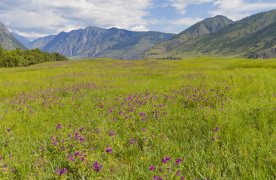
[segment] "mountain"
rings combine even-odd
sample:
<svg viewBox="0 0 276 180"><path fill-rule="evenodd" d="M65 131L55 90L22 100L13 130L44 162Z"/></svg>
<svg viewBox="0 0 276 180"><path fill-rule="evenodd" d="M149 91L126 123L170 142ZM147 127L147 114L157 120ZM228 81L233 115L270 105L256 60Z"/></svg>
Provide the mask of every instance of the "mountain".
<svg viewBox="0 0 276 180"><path fill-rule="evenodd" d="M19 48L21 49L25 49L27 48L23 46L25 45L23 45L17 40L15 38L8 30L6 26L1 23L0 24L0 45L5 49L9 49L7 50Z"/></svg>
<svg viewBox="0 0 276 180"><path fill-rule="evenodd" d="M49 52L57 52L63 55L70 57L92 58L95 57L107 57L121 59L133 59L142 58L144 51L152 47L156 44L160 42L165 41L171 38L173 34L164 33L156 32L137 32L114 28L107 29L95 27L88 27L84 29L74 30L68 33L62 32L48 40L46 38L42 38L35 41L41 42L43 39L45 43L40 45L42 46L34 45L33 44L32 48L40 48L44 51Z"/></svg>
<svg viewBox="0 0 276 180"><path fill-rule="evenodd" d="M167 53L180 46L184 43L189 41L193 39L196 39L205 35L212 34L218 31L228 25L232 23L233 23L233 21L223 16L219 15L212 18L208 18L204 20L197 23L179 34L174 36L171 40L161 43L157 45L151 49L145 52L146 56L153 56L154 58L155 54L157 57L161 55L165 55Z"/></svg>
<svg viewBox="0 0 276 180"><path fill-rule="evenodd" d="M28 46L28 45L31 41L31 40L25 37L14 32L10 33L12 34L14 38L26 47Z"/></svg>
<svg viewBox="0 0 276 180"><path fill-rule="evenodd" d="M154 56L171 57L175 57L198 56L204 55L211 56L222 56L235 57L258 58L266 58L275 57L276 37L276 9L271 11L265 12L253 15L243 19L239 21L234 22L215 32L208 35L201 36L201 37L189 40L183 43L178 46L173 48L165 54L158 53Z"/></svg>
<svg viewBox="0 0 276 180"><path fill-rule="evenodd" d="M35 48L42 49L44 47L51 41L55 38L55 35L50 35L48 36L36 39L35 40L28 43L27 46L29 49L37 49Z"/></svg>

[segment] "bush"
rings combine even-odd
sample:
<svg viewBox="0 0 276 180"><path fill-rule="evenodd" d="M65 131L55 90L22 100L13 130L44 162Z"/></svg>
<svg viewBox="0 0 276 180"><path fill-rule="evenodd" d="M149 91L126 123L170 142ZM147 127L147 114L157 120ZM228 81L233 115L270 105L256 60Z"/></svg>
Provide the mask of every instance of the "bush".
<svg viewBox="0 0 276 180"><path fill-rule="evenodd" d="M51 54L43 52L38 49L30 50L22 50L18 49L12 50L4 50L4 49L0 47L0 67L18 67L27 66L40 63L52 61L62 61L69 60L64 56L63 56L58 53L53 53Z"/></svg>

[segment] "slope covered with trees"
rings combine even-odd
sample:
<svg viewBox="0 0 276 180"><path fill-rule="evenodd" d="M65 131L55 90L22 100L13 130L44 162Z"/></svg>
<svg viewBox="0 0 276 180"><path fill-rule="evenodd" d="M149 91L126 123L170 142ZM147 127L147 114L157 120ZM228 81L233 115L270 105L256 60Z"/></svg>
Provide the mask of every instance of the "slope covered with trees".
<svg viewBox="0 0 276 180"><path fill-rule="evenodd" d="M43 52L38 49L30 50L23 50L19 49L11 50L4 50L4 49L0 47L0 67L16 67L27 66L40 63L51 61L62 61L67 60L67 58L57 53L53 53L51 54Z"/></svg>

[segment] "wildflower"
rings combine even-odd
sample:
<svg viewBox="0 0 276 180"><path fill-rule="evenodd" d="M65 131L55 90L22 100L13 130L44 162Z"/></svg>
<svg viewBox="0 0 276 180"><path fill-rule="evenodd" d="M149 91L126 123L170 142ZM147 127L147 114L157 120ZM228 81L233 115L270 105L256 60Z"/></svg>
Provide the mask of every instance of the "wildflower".
<svg viewBox="0 0 276 180"><path fill-rule="evenodd" d="M111 130L109 133L109 136L114 136L115 135L115 131Z"/></svg>
<svg viewBox="0 0 276 180"><path fill-rule="evenodd" d="M219 127L216 127L214 130L214 132L218 132L219 131Z"/></svg>
<svg viewBox="0 0 276 180"><path fill-rule="evenodd" d="M141 131L146 132L146 129L144 128L141 129L143 130Z"/></svg>
<svg viewBox="0 0 276 180"><path fill-rule="evenodd" d="M73 162L74 160L75 162L75 157L74 159L73 155L69 154L68 157L69 160Z"/></svg>
<svg viewBox="0 0 276 180"><path fill-rule="evenodd" d="M80 154L79 150L78 152L77 150L74 155L77 156L81 155Z"/></svg>
<svg viewBox="0 0 276 180"><path fill-rule="evenodd" d="M181 175L181 171L179 169L176 173L176 176L180 176Z"/></svg>
<svg viewBox="0 0 276 180"><path fill-rule="evenodd" d="M138 141L136 139L130 139L130 144L134 144Z"/></svg>
<svg viewBox="0 0 276 180"><path fill-rule="evenodd" d="M168 156L166 156L166 157L162 159L162 162L166 164L171 158Z"/></svg>
<svg viewBox="0 0 276 180"><path fill-rule="evenodd" d="M93 165L94 170L95 172L99 172L102 167L99 163L98 161L95 161Z"/></svg>
<svg viewBox="0 0 276 180"><path fill-rule="evenodd" d="M138 114L142 117L145 117L146 115L146 113L145 112L141 112Z"/></svg>
<svg viewBox="0 0 276 180"><path fill-rule="evenodd" d="M113 151L111 147L107 147L106 149L106 153L112 153Z"/></svg>
<svg viewBox="0 0 276 180"><path fill-rule="evenodd" d="M179 158L177 159L176 160L176 164L179 165L182 161L183 160Z"/></svg>
<svg viewBox="0 0 276 180"><path fill-rule="evenodd" d="M154 180L164 180L162 178L158 176L154 176Z"/></svg>
<svg viewBox="0 0 276 180"><path fill-rule="evenodd" d="M63 169L56 169L56 173L60 176L65 175L67 173L67 169L65 168L61 168Z"/></svg>
<svg viewBox="0 0 276 180"><path fill-rule="evenodd" d="M155 171L155 166L151 165L149 168L150 171Z"/></svg>
<svg viewBox="0 0 276 180"><path fill-rule="evenodd" d="M51 137L51 141L54 146L56 146L58 143L57 139L55 137Z"/></svg>
<svg viewBox="0 0 276 180"><path fill-rule="evenodd" d="M56 129L58 130L62 128L61 124L57 124Z"/></svg>
<svg viewBox="0 0 276 180"><path fill-rule="evenodd" d="M16 173L18 171L14 168L13 167L11 171L14 173Z"/></svg>
<svg viewBox="0 0 276 180"><path fill-rule="evenodd" d="M9 127L7 130L8 133L12 131L11 130Z"/></svg>
<svg viewBox="0 0 276 180"><path fill-rule="evenodd" d="M182 175L181 180L185 180L185 177L183 176Z"/></svg>
<svg viewBox="0 0 276 180"><path fill-rule="evenodd" d="M80 141L83 142L85 141L85 138L82 136L80 136Z"/></svg>
<svg viewBox="0 0 276 180"><path fill-rule="evenodd" d="M2 155L0 155L0 161L4 160L3 159Z"/></svg>
<svg viewBox="0 0 276 180"><path fill-rule="evenodd" d="M163 171L162 167L161 169L160 167L159 172L161 172L162 174Z"/></svg>

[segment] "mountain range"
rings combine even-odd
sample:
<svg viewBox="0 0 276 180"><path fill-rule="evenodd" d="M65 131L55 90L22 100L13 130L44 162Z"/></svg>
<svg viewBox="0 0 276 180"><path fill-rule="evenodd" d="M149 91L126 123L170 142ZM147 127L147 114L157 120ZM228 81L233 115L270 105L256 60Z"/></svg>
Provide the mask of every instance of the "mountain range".
<svg viewBox="0 0 276 180"><path fill-rule="evenodd" d="M276 57L276 10L266 12L260 13L243 19L239 21L233 22L222 16L217 16L213 18L206 19L198 23L179 34L175 36L169 41L157 45L144 53L147 58L160 58L177 57L200 56L220 56L235 57L258 58L271 58ZM199 32L205 32L203 33L197 33Z"/></svg>
<svg viewBox="0 0 276 180"><path fill-rule="evenodd" d="M28 48L39 48L44 51L49 52L57 52L63 55L70 57L80 58L103 57L107 57L119 59L136 59L143 58L144 51L152 47L158 43L164 41L169 40L173 35L173 34L157 32L138 32L130 31L122 29L114 28L106 29L95 27L88 27L84 29L74 30L68 33L62 32L57 35L53 36L49 36L41 38L29 43Z"/></svg>
<svg viewBox="0 0 276 180"><path fill-rule="evenodd" d="M150 31L148 32L136 32L122 29L114 28L107 29L95 27L88 27L84 29L80 29L39 38L33 41L29 41L25 38L15 33L11 34L4 25L0 23L0 44L7 49L13 49L18 48L25 49L25 46L30 49L38 48L46 52L57 52L63 55L74 58L91 58L104 57L118 59L139 59L143 58L172 59L195 56L213 56L234 57L257 58L276 58L276 10L271 11L265 12L253 15L238 21L233 21L221 15L203 20L195 24L178 34L174 34Z"/></svg>

